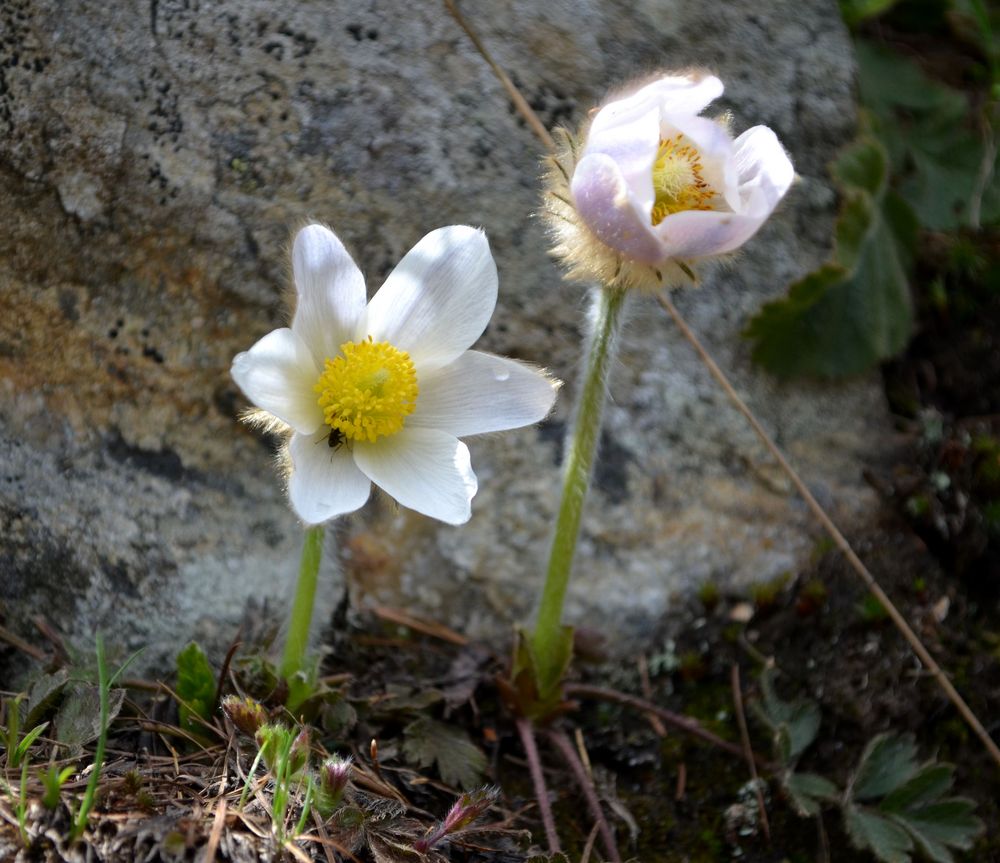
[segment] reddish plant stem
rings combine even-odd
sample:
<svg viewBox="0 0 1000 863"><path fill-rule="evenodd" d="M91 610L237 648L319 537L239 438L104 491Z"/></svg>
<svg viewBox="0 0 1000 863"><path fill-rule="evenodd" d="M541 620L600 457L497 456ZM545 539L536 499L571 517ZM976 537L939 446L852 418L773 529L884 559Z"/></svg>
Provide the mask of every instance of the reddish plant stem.
<svg viewBox="0 0 1000 863"><path fill-rule="evenodd" d="M517 717L515 722L525 752L542 822L545 832L550 854L560 853L561 848L555 825L541 763L536 744L533 728L529 720L523 717Z"/></svg>
<svg viewBox="0 0 1000 863"><path fill-rule="evenodd" d="M592 815L597 825L607 854L612 863L621 863L621 858L610 826L605 816L592 781L564 731L551 729L547 735L568 765L584 795Z"/></svg>

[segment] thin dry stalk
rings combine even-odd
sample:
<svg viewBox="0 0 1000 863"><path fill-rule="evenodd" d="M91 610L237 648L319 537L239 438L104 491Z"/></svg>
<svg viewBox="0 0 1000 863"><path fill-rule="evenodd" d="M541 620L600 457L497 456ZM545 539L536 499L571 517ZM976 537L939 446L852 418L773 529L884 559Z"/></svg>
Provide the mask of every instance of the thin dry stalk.
<svg viewBox="0 0 1000 863"><path fill-rule="evenodd" d="M652 713L668 724L734 755L742 758L744 753L742 748L717 736L703 727L693 718L672 712L644 699L617 690L593 685L576 683L567 683L564 688L566 695L575 695L616 702L636 709L644 713ZM770 765L755 755L759 766L766 768Z"/></svg>
<svg viewBox="0 0 1000 863"><path fill-rule="evenodd" d="M315 809L312 813L313 821L321 840L320 844L326 858L327 863L337 863L336 858L329 844L331 840L323 820Z"/></svg>
<svg viewBox="0 0 1000 863"><path fill-rule="evenodd" d="M588 863L599 831L599 824L595 823L590 831L581 855L580 863Z"/></svg>
<svg viewBox="0 0 1000 863"><path fill-rule="evenodd" d="M227 810L227 802L224 796L218 802L211 830L201 860L205 863L212 863L215 859L216 853L225 823L225 819Z"/></svg>
<svg viewBox="0 0 1000 863"><path fill-rule="evenodd" d="M444 0L444 6L464 31L504 88L517 110L549 151L555 151L556 147L555 142L546 128L505 72L494 60L477 34L471 27L459 10L455 0Z"/></svg>
<svg viewBox="0 0 1000 863"><path fill-rule="evenodd" d="M731 670L731 683L734 705L740 736L748 766L754 785L761 825L767 841L771 840L769 823L754 754L751 744L745 715L739 669L738 665L734 664Z"/></svg>
<svg viewBox="0 0 1000 863"><path fill-rule="evenodd" d="M643 697L651 701L653 700L648 668L648 663L644 654L640 654L637 658L637 665ZM646 717L655 733L662 738L667 736L667 732L661 720L655 714L647 713Z"/></svg>
<svg viewBox="0 0 1000 863"><path fill-rule="evenodd" d="M979 720L930 653L820 504L750 409L738 394L721 369L703 346L681 315L668 295L660 294L656 299L672 318L684 337L692 346L713 377L746 420L796 488L812 512L869 590L881 604L894 624L966 722L980 740L995 762L1000 767L1000 750Z"/></svg>
<svg viewBox="0 0 1000 863"><path fill-rule="evenodd" d="M523 717L517 717L515 723L520 736L526 757L550 853L552 855L562 852L554 820L532 726L529 720Z"/></svg>
<svg viewBox="0 0 1000 863"><path fill-rule="evenodd" d="M4 627L0 626L0 640L5 642L29 656L41 662L47 661L48 657L46 653L40 649L29 643Z"/></svg>
<svg viewBox="0 0 1000 863"><path fill-rule="evenodd" d="M606 852L613 863L621 863L621 858L610 825L607 820L593 784L567 735L562 730L551 730L548 735L550 740L563 757L570 769L586 800L592 816L599 830Z"/></svg>

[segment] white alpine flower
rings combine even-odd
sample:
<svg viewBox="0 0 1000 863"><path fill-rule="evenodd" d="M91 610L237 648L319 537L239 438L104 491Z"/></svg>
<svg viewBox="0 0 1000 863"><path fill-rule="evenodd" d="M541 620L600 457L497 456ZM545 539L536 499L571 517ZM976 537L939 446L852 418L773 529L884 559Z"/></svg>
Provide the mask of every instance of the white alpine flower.
<svg viewBox="0 0 1000 863"><path fill-rule="evenodd" d="M666 75L605 104L593 117L581 143L569 148L550 175L553 186L548 205L559 242L555 251L568 262L574 275L626 287L654 288L693 280L692 266L701 259L730 253L746 242L769 217L794 180L793 166L773 131L764 126L752 127L733 141L727 121L699 116L724 90L718 77L694 75Z"/></svg>
<svg viewBox="0 0 1000 863"><path fill-rule="evenodd" d="M459 437L514 428L540 421L550 412L557 384L542 372L521 362L467 349L480 337L491 317L497 298L497 273L484 232L465 226L444 227L428 234L402 259L367 306L364 276L334 233L321 225L308 225L296 235L291 256L297 303L291 327L274 330L232 361L231 376L255 406L290 428L288 493L293 509L306 524L318 524L361 507L368 499L372 481L404 506L453 525L468 521L477 484L468 449Z"/></svg>

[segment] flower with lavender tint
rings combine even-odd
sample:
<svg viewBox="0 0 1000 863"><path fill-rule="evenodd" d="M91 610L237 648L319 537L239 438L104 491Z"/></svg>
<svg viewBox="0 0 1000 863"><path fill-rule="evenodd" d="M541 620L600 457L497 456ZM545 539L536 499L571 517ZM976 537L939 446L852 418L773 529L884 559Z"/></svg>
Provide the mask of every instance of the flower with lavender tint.
<svg viewBox="0 0 1000 863"><path fill-rule="evenodd" d="M757 125L733 140L727 119L709 119L700 113L724 92L719 78L692 74L663 76L612 99L596 112L580 141L572 140L551 171L547 207L558 243L554 252L566 262L573 277L595 280L607 286L654 289L695 281L693 267L699 260L730 254L752 237L774 210L794 180L793 166L773 131Z"/></svg>

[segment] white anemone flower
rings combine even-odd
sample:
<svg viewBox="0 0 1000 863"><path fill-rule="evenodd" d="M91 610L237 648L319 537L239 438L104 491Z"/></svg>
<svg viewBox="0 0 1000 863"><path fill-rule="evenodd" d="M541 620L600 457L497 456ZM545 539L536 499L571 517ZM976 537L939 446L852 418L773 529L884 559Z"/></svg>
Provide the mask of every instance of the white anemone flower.
<svg viewBox="0 0 1000 863"><path fill-rule="evenodd" d="M733 140L727 118L708 119L700 113L724 91L718 77L693 75L666 75L611 101L595 112L582 142L573 143L550 174L553 186L548 204L559 243L555 251L567 261L574 276L630 287L655 288L694 280L692 268L699 260L731 253L752 237L775 209L794 179L794 168L772 129L755 126Z"/></svg>
<svg viewBox="0 0 1000 863"><path fill-rule="evenodd" d="M359 509L368 499L372 481L404 506L453 525L468 521L477 484L468 449L459 437L516 428L540 421L550 412L557 384L542 372L521 362L467 349L480 337L491 317L497 300L497 271L484 233L466 226L445 227L429 233L402 259L367 306L364 277L338 238L324 226L310 224L297 234L291 254L297 303L291 327L274 330L232 361L232 377L255 406L291 431L287 441L288 493L293 510L310 526Z"/></svg>

